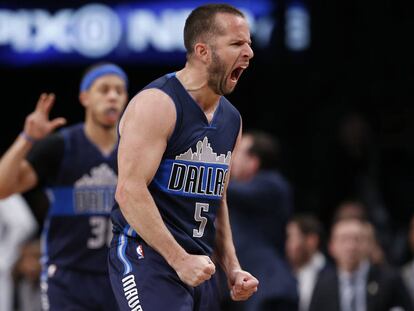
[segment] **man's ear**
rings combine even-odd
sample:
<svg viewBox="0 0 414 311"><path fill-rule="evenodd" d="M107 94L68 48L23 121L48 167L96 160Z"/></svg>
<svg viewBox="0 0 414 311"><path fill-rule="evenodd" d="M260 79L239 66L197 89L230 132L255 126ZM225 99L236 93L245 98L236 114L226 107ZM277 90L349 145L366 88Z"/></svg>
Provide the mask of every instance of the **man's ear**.
<svg viewBox="0 0 414 311"><path fill-rule="evenodd" d="M196 43L194 47L194 53L196 56L198 58L205 63L208 63L211 57L210 47L207 44L203 43Z"/></svg>
<svg viewBox="0 0 414 311"><path fill-rule="evenodd" d="M84 91L83 91L79 93L79 100L83 107L84 106L86 108L88 106L89 100L88 92Z"/></svg>

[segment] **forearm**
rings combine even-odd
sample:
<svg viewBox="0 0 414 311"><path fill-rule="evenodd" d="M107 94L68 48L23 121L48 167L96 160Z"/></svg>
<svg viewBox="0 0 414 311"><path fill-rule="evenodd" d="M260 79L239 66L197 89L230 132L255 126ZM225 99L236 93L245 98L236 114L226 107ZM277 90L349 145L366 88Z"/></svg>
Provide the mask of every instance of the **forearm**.
<svg viewBox="0 0 414 311"><path fill-rule="evenodd" d="M215 252L216 258L227 275L232 271L240 269L240 264L237 258L236 252L233 241L228 211L227 205L224 200L219 210L216 219L216 239Z"/></svg>
<svg viewBox="0 0 414 311"><path fill-rule="evenodd" d="M24 162L26 157L32 146L32 143L28 141L24 138L19 135L11 146L5 153L0 160L0 198L4 198L20 190L21 178L24 178L21 175L21 168Z"/></svg>
<svg viewBox="0 0 414 311"><path fill-rule="evenodd" d="M179 245L166 226L150 193L145 185L125 186L117 188L117 200L120 206L122 212L127 221L131 226L140 236L145 242L163 256L170 266L174 267L188 255L184 249Z"/></svg>

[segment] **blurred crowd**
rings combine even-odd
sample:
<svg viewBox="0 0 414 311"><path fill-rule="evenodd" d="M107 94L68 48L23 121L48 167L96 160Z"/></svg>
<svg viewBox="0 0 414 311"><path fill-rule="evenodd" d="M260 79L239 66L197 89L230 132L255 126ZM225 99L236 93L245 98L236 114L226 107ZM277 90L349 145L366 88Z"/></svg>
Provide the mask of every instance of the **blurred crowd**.
<svg viewBox="0 0 414 311"><path fill-rule="evenodd" d="M276 138L268 133L257 131L249 131L244 134L238 156L233 162L232 177L228 190L228 200L235 244L242 265L260 279L259 292L247 302L235 303L227 298L224 290L222 310L250 310L349 311L414 310L414 213L402 221L389 216L399 212L390 213L385 206L378 182L379 178L377 155L365 120L359 114L350 114L339 123L339 134L335 138L336 143L325 145L333 153L319 159L322 163L314 169L322 168L308 188L316 192L306 197L315 199L309 202L310 208L302 208L297 205L294 187L285 175L281 166L281 147ZM311 208L317 202L319 208Z"/></svg>

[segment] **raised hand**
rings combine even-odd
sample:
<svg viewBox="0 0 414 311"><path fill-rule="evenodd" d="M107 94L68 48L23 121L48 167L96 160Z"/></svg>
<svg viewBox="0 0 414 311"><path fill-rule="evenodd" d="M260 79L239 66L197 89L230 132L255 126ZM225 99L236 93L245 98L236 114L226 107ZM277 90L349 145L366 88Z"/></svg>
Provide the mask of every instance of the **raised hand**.
<svg viewBox="0 0 414 311"><path fill-rule="evenodd" d="M24 128L24 133L29 137L34 140L42 139L43 138L52 132L58 127L66 124L66 120L62 117L49 120L49 114L54 103L55 99L55 95L52 93L48 94L46 93L42 93L39 98L35 109L32 113L27 116L25 121Z"/></svg>
<svg viewBox="0 0 414 311"><path fill-rule="evenodd" d="M232 271L228 278L229 285L231 298L235 301L239 301L246 300L251 296L258 290L258 286L259 282L256 278L249 273L243 270L238 269Z"/></svg>
<svg viewBox="0 0 414 311"><path fill-rule="evenodd" d="M190 286L195 287L199 285L205 281L210 279L215 272L215 265L208 256L200 255L189 255L175 263L173 268L176 270L177 274L181 280L186 284Z"/></svg>

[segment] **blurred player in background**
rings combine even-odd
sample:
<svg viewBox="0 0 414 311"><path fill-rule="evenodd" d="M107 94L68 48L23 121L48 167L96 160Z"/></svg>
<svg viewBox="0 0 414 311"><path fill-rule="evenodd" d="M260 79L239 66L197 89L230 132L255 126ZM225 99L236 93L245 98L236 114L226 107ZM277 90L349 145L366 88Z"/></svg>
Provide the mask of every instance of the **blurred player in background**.
<svg viewBox="0 0 414 311"><path fill-rule="evenodd" d="M26 191L38 185L48 187L50 191L50 207L43 234L43 255L42 290L44 294L42 298L43 309L60 311L69 310L117 310L107 272L107 242L111 236L111 228L109 216L113 204L117 175L116 150L118 140L116 126L127 100L127 77L124 71L114 64L99 64L87 70L81 82L79 98L86 111L85 122L71 126L51 134L57 128L67 123L64 118L49 119L49 114L55 99L54 94L41 94L34 112L27 116L22 132L0 160L0 197L6 197L13 193Z"/></svg>

